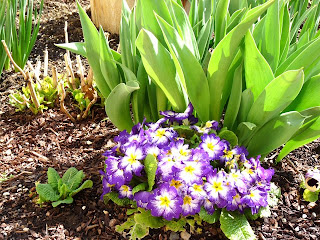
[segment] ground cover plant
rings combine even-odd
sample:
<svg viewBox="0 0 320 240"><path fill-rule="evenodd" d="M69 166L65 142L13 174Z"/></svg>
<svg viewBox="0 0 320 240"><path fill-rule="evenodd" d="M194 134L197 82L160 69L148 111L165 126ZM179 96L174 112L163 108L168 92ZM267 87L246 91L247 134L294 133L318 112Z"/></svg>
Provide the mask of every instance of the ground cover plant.
<svg viewBox="0 0 320 240"><path fill-rule="evenodd" d="M1 215L0 238L26 239L31 238L52 238L73 239L77 238L126 239L130 238L161 239L197 239L254 238L267 239L319 239L318 170L306 172L319 164L319 139L293 152L281 162L274 164L281 148L259 159L255 153L248 155L244 147L238 146L248 144L239 137L240 112L233 124L231 102L236 102L237 96L244 91L249 92L250 64L250 55L253 51L259 62L267 62L275 80L280 66L300 55L299 61L294 60L295 65L303 61L304 69L288 69L304 76L300 99L308 99L302 107L297 97L290 105L304 118L303 124L288 143L294 144L279 155L284 155L294 146L308 142L317 136L317 119L318 103L317 94L316 81L304 90L310 80L317 76L317 54L311 55L317 45L318 1L275 1L253 24L245 34L237 48L236 56L228 70L232 75L229 95L223 104L220 119L212 120L209 108L209 121L202 120L195 106L191 117L190 90L183 86L179 74L185 75L175 51L180 45L167 44L163 26L170 26L180 35L187 36L179 17L175 19L180 2L165 1L168 14L151 14L151 4L143 5L148 17L141 24L149 25L149 17L154 17L154 25L139 28L139 7L132 9L128 23L131 37L134 17L137 28L135 36L136 53L130 45L127 52L136 56L139 71L145 70L148 86L154 84L157 89L171 91L164 83L160 88L152 76L155 67L146 68L150 60L141 58L148 55L148 49L140 51L138 39L143 48L146 34L156 46L159 41L173 65L177 81L182 87L185 107L178 110L174 108L166 92L166 108L160 102L146 108L154 109L152 114L140 114L139 125L133 98L142 88L133 91L125 108L114 109L116 113L127 109L131 118L125 132L118 132L106 116L103 109L97 104L91 108L91 116L84 121L72 121L55 107L34 116L30 111L16 112L8 103L9 89L21 89L21 79L18 74L6 71L1 79L5 80L0 86L0 104L0 122L0 209ZM248 17L249 11L269 1L231 1L191 1L191 11L188 18L199 49L199 57L195 51L191 54L197 59L207 79L210 59L223 41L238 25ZM80 24L77 14L63 13L68 7L54 12L56 1L49 0L49 8L45 8L44 19L39 41L30 58L35 63L38 55L42 55L44 46L48 46L50 54L49 65L57 67L57 72L65 72L63 68L66 64L68 77L64 78L65 102L74 120L81 119L89 102L83 101L86 89L94 86L95 78L82 78L79 69L73 73L71 60L67 56L64 63L62 50L53 48L53 43L65 41L63 29L65 18L74 19L70 23L72 41L81 41ZM83 170L94 183L92 188L80 192L74 199L73 203L53 208L50 200L41 207L34 202L37 189L34 183L43 183L47 181L48 169L63 172L74 166ZM282 50L277 64L273 63L269 55L276 56L264 38L268 38L267 16L277 11L276 2L279 10L279 19L290 19L290 37L283 37L284 21L280 25ZM126 83L126 77L136 75L135 70L128 70L119 58L116 64L121 86ZM112 55L125 57L118 46L118 36L105 34ZM146 106L155 95L157 100L161 100L161 94L147 91L144 98ZM254 188L262 192L260 200L251 204L251 192ZM231 183L238 173L247 192ZM38 65L26 67L34 81L38 82L36 75ZM86 43L72 45L87 56ZM264 177L273 175L272 182L281 187L281 193ZM288 122L286 118L274 125L280 130ZM110 184L117 178L126 182L122 186ZM214 159L208 156L211 149L219 148ZM76 8L76 3L62 2L62 6ZM238 209L232 212L234 198L239 200ZM201 47L200 41L209 31L209 37ZM103 171L105 157L101 156L107 149L108 160ZM203 190L198 199L192 188ZM208 202L216 205L212 215L208 206ZM190 49L191 44L184 41L183 49ZM117 105L118 95L108 105ZM233 83L238 82L242 80L240 91ZM116 94L120 88L113 88L109 95ZM229 228L237 223L244 228ZM163 147L160 137L169 143ZM198 161L196 152L206 161ZM104 196L105 204L99 199L103 191ZM113 122L119 124L117 118L109 117ZM176 211L174 215L170 210L173 204ZM257 205L266 205L265 199L269 206L265 208ZM254 216L250 210L259 211ZM39 74L41 83L45 77ZM74 95L79 101L71 101ZM314 44L307 52L303 50ZM305 108L309 104L317 107ZM74 111L75 106L83 109ZM267 129L261 136L267 136ZM258 72L267 74L256 67ZM251 174L256 176L248 181ZM241 98L240 107L245 102ZM256 136L254 132L250 144ZM278 140L278 135L270 140ZM286 114L293 111L285 109ZM189 105L187 112L182 111ZM300 135L306 129L306 135ZM120 177L121 169L125 173ZM215 191L219 192L215 200ZM88 2L80 1L85 6ZM131 66L130 59L126 65Z"/></svg>
<svg viewBox="0 0 320 240"><path fill-rule="evenodd" d="M92 188L93 182L90 180L86 180L83 184L82 182L85 176L82 170L78 171L76 168L72 167L67 170L64 174L62 178L61 178L56 170L50 167L47 172L48 182L47 184L36 183L36 190L39 195L39 199L38 199L37 203L42 204L46 202L52 202L52 206L56 207L61 204L71 204L73 201L73 196L82 190L88 188Z"/></svg>

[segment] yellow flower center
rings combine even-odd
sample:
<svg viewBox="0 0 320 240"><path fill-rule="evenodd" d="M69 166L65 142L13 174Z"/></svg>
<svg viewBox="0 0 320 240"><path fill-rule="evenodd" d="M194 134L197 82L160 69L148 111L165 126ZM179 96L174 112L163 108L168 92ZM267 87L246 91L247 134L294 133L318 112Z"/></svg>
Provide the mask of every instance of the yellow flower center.
<svg viewBox="0 0 320 240"><path fill-rule="evenodd" d="M251 191L249 196L252 198L255 197L255 194L252 192Z"/></svg>
<svg viewBox="0 0 320 240"><path fill-rule="evenodd" d="M129 187L126 185L124 185L121 187L124 192L128 192L129 191Z"/></svg>
<svg viewBox="0 0 320 240"><path fill-rule="evenodd" d="M165 129L159 129L158 131L157 129L156 135L159 139L160 138L164 136L165 136Z"/></svg>
<svg viewBox="0 0 320 240"><path fill-rule="evenodd" d="M206 121L205 127L207 128L211 128L212 127L212 123L208 121L207 123Z"/></svg>
<svg viewBox="0 0 320 240"><path fill-rule="evenodd" d="M223 190L222 185L222 183L220 182L214 182L213 185L213 189L217 192Z"/></svg>
<svg viewBox="0 0 320 240"><path fill-rule="evenodd" d="M195 191L200 192L202 192L202 189L200 185L194 185L194 187L193 187Z"/></svg>
<svg viewBox="0 0 320 240"><path fill-rule="evenodd" d="M173 179L172 178L170 185L171 186L173 186L177 189L181 187L182 186L182 182L181 181L177 181Z"/></svg>
<svg viewBox="0 0 320 240"><path fill-rule="evenodd" d="M170 201L168 197L167 196L163 196L161 197L160 198L160 205L163 206L169 207L170 203Z"/></svg>
<svg viewBox="0 0 320 240"><path fill-rule="evenodd" d="M213 151L215 146L211 143L208 143L207 145L208 149L211 149L209 150Z"/></svg>
<svg viewBox="0 0 320 240"><path fill-rule="evenodd" d="M252 169L248 169L248 173L251 175L254 173Z"/></svg>
<svg viewBox="0 0 320 240"><path fill-rule="evenodd" d="M240 176L238 174L234 173L232 173L232 177L235 179L236 179Z"/></svg>
<svg viewBox="0 0 320 240"><path fill-rule="evenodd" d="M240 195L239 194L235 194L237 195L233 196L234 201L235 200L240 198Z"/></svg>
<svg viewBox="0 0 320 240"><path fill-rule="evenodd" d="M188 173L192 174L195 170L195 168L191 166L187 166L186 168L185 166L185 171Z"/></svg>
<svg viewBox="0 0 320 240"><path fill-rule="evenodd" d="M186 195L183 200L183 204L186 205L190 205L192 200L192 198L190 196Z"/></svg>
<svg viewBox="0 0 320 240"><path fill-rule="evenodd" d="M233 155L232 151L230 151L224 150L224 157L227 158L232 158L233 156Z"/></svg>
<svg viewBox="0 0 320 240"><path fill-rule="evenodd" d="M137 156L134 154L130 154L130 156L128 160L130 164L134 164L137 160L136 159Z"/></svg>
<svg viewBox="0 0 320 240"><path fill-rule="evenodd" d="M182 149L180 149L179 153L181 154L179 155L186 156L188 155L188 152L187 152Z"/></svg>

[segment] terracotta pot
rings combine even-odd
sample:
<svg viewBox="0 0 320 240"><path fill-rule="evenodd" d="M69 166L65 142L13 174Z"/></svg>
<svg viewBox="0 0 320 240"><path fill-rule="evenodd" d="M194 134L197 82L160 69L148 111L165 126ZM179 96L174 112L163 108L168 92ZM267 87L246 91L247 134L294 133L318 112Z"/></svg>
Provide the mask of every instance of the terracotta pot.
<svg viewBox="0 0 320 240"><path fill-rule="evenodd" d="M121 14L122 4L122 0L90 0L91 10L91 17L94 24L98 27L101 25L105 31L107 31L111 33L117 33L118 35L120 28ZM187 12L189 12L190 6L190 4L188 0L182 0L182 2ZM126 0L130 8L131 8L135 5L135 0Z"/></svg>
<svg viewBox="0 0 320 240"><path fill-rule="evenodd" d="M101 25L105 31L107 31L111 33L119 33L120 27L121 16L122 2L121 0L90 0L91 10L91 17L94 24L98 27ZM130 8L134 7L135 0L126 0Z"/></svg>

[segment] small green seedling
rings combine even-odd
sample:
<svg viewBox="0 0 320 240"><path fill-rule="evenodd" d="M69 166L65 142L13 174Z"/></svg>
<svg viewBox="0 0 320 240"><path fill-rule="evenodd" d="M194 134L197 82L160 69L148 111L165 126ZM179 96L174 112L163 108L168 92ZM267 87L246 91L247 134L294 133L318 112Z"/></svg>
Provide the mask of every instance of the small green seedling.
<svg viewBox="0 0 320 240"><path fill-rule="evenodd" d="M93 186L93 182L90 180L86 180L80 187L80 185L83 180L85 176L82 170L79 171L73 167L68 169L65 173L61 179L56 169L49 168L47 172L48 180L48 184L42 184L38 182L36 184L36 190L39 195L39 199L37 203L41 204L45 202L52 202L52 206L56 207L61 204L65 203L66 204L71 204L73 201L73 196L82 190L86 188L90 188Z"/></svg>

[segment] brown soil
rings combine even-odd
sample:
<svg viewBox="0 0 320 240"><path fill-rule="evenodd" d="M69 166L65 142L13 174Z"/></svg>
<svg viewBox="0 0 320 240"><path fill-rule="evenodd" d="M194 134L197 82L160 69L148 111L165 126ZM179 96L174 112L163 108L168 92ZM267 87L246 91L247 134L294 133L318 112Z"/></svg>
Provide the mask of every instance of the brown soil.
<svg viewBox="0 0 320 240"><path fill-rule="evenodd" d="M116 129L106 118L103 107L94 106L93 113L87 120L74 124L56 108L47 111L43 114L35 116L30 112L17 113L8 103L8 95L10 91L21 87L23 79L18 73L10 72L5 72L0 79L0 174L6 175L8 179L0 183L0 239L128 239L127 235L121 235L115 232L114 226L126 220L125 209L110 203L106 206L100 199L102 189L99 170L103 168L103 158L101 154L112 144L111 140L117 133ZM276 171L273 181L281 188L282 193L279 205L271 209L272 217L250 222L259 239L320 239L320 211L319 200L315 205L309 204L302 199L302 191L299 187L300 182L298 172L304 174L306 170L316 165L320 165L320 139L295 151L277 165L272 164L276 153L270 155L265 164L274 167ZM64 66L63 57L64 51L54 46L54 43L64 43L64 22L69 21L69 41L82 41L82 34L75 1L55 0L45 1L45 6L41 28L38 40L30 58L34 63L39 54L42 58L44 47L48 48L50 60L50 64L55 63L61 72ZM83 191L76 195L74 204L54 208L50 205L46 205L41 208L35 202L35 181L46 182L46 172L49 167L53 167L61 174L71 166L81 169L86 173L87 178L94 182L94 187ZM218 224L203 224L201 234L192 234L191 239L225 239ZM150 235L145 239L180 239L179 235L163 229L149 231ZM117 47L118 37L112 36L114 49ZM89 0L83 0L79 2L88 9ZM295 170L288 162L289 158L295 165Z"/></svg>

